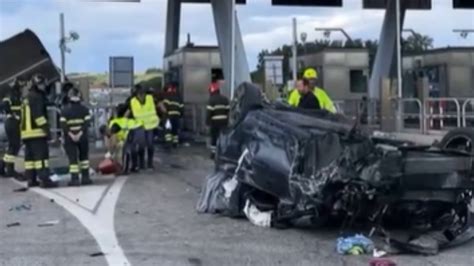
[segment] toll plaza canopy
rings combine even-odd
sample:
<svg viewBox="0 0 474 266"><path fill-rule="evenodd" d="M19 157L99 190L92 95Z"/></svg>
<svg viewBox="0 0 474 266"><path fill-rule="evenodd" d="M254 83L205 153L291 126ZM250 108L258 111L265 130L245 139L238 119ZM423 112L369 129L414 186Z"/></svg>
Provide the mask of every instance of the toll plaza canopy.
<svg viewBox="0 0 474 266"><path fill-rule="evenodd" d="M28 29L5 40L0 41L0 92L4 90L8 85L9 82L15 78L29 79L33 74L41 74L50 82L59 79L59 73L49 54L35 33Z"/></svg>

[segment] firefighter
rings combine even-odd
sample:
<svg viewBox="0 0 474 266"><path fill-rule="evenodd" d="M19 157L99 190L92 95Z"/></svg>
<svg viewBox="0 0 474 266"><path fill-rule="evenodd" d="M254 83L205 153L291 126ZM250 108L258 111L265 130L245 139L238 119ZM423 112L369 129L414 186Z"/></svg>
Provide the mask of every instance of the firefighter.
<svg viewBox="0 0 474 266"><path fill-rule="evenodd" d="M7 135L8 146L4 156L5 170L5 176L8 177L20 178L21 176L15 171L14 166L14 160L18 153L21 147L20 125L21 111L21 104L22 88L25 84L23 83L25 82L15 79L9 84L10 89L5 97L2 102L2 109L6 115L5 126L6 137Z"/></svg>
<svg viewBox="0 0 474 266"><path fill-rule="evenodd" d="M171 130L167 131L165 137L167 144L172 144L173 147L177 147L179 143L179 138L180 120L183 114L183 109L184 105L177 92L176 85L170 85L167 89L166 94L165 92L163 103L165 107L166 111L166 116L171 125Z"/></svg>
<svg viewBox="0 0 474 266"><path fill-rule="evenodd" d="M89 174L89 153L88 130L91 117L90 114L89 109L81 103L81 95L78 89L73 87L69 89L67 93L68 97L68 104L62 109L60 118L64 139L64 147L69 160L69 171L71 179L68 185L71 186L87 185L92 184ZM81 180L79 180L79 173L81 176Z"/></svg>
<svg viewBox="0 0 474 266"><path fill-rule="evenodd" d="M31 80L31 86L26 96L22 101L21 114L21 121L20 125L21 131L21 138L25 145L25 178L27 178L29 187L40 186L44 188L49 188L58 186L49 178L49 149L48 145L49 129L47 118L47 105L46 90L47 86L45 78L37 74Z"/></svg>
<svg viewBox="0 0 474 266"><path fill-rule="evenodd" d="M147 153L147 163L146 167L153 170L154 140L154 134L158 127L159 123L159 118L157 114L154 96L147 94L146 90L139 85L136 85L136 96L132 97L130 101L130 115L139 123L143 126L144 132L144 137L137 136L137 138L145 140L145 142ZM140 168L145 170L145 150L141 146L138 153Z"/></svg>
<svg viewBox="0 0 474 266"><path fill-rule="evenodd" d="M229 119L229 113L230 107L228 98L220 94L220 90L218 84L213 82L209 87L209 91L210 95L209 100L207 107L207 124L210 128L211 143L210 147L211 151L211 158L214 157L217 141L221 131L227 127Z"/></svg>

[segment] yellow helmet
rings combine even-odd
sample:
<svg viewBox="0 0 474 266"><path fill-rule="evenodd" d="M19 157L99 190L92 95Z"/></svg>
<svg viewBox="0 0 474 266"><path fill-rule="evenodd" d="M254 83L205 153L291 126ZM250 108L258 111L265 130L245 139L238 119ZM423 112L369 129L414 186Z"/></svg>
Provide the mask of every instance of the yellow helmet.
<svg viewBox="0 0 474 266"><path fill-rule="evenodd" d="M313 68L309 68L305 70L303 76L306 79L316 79L318 78L318 74L317 71Z"/></svg>

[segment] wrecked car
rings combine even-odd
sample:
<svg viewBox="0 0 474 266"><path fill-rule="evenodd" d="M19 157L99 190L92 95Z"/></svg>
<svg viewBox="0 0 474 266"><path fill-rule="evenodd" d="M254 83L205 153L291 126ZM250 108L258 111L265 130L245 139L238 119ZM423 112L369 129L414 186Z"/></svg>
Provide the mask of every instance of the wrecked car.
<svg viewBox="0 0 474 266"><path fill-rule="evenodd" d="M197 207L199 213L216 213L232 217L245 217L255 225L280 228L295 227L320 227L338 224L343 231L363 227L369 228L370 234L383 236L392 247L400 252L412 252L426 254L436 254L441 248L462 243L472 238L469 207L474 186L473 171L473 158L469 152L428 146L422 147L402 142L373 137L341 116L322 111L294 109L282 103L270 103L256 86L245 82L237 90L232 109L232 125L221 136L218 143L214 171L206 179ZM403 229L407 234L390 234L390 230Z"/></svg>

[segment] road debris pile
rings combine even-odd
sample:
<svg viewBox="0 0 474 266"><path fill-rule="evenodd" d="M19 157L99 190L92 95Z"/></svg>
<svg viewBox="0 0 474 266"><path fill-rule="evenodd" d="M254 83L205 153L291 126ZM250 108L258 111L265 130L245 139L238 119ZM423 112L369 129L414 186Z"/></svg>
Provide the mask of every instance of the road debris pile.
<svg viewBox="0 0 474 266"><path fill-rule="evenodd" d="M441 150L434 147L422 147L398 145L393 142L371 137L346 121L341 117L321 111L296 110L279 103L269 103L255 86L244 83L237 89L235 102L232 107L233 125L220 137L217 149L215 171L207 177L197 207L198 212L217 213L232 217L244 217L257 226L282 228L293 227L318 227L339 224L343 231L363 226L370 230L370 235L382 235L392 248L402 252L412 252L426 254L435 254L442 248L462 243L472 238L469 209L474 183L472 176L473 158L461 152ZM404 233L390 234L394 229L403 229Z"/></svg>

